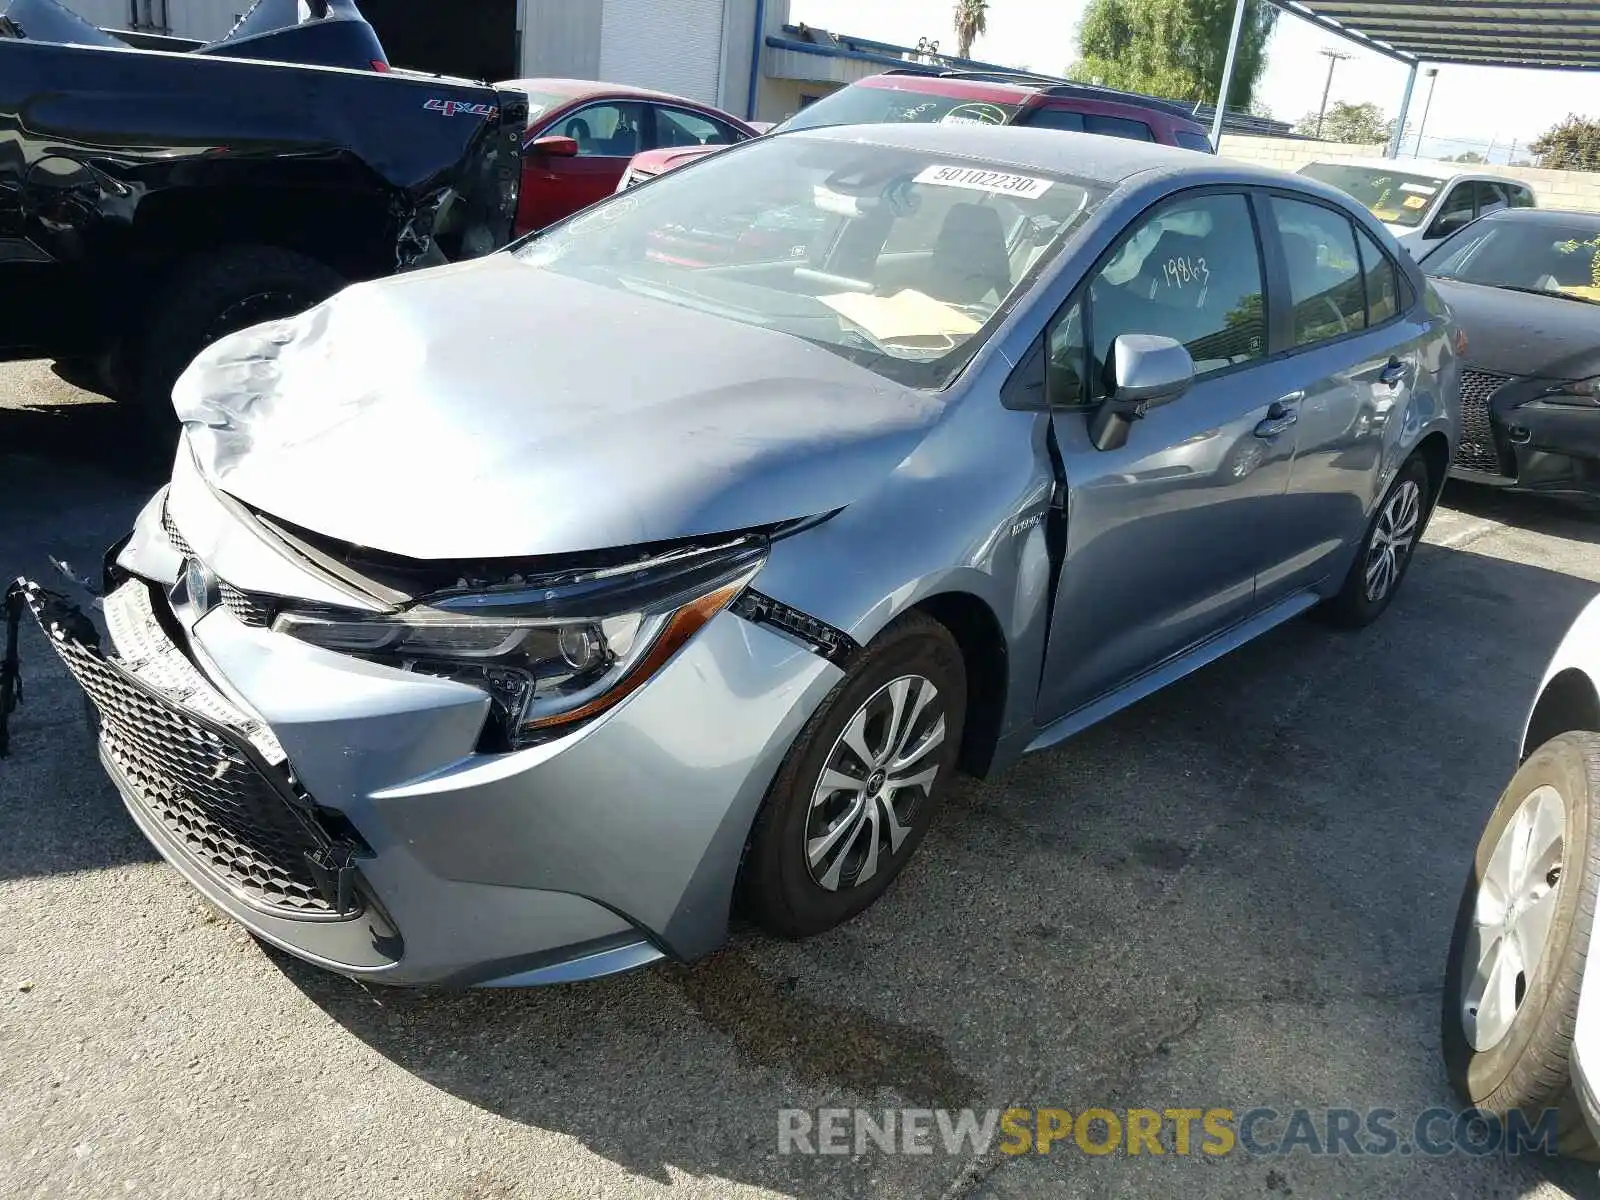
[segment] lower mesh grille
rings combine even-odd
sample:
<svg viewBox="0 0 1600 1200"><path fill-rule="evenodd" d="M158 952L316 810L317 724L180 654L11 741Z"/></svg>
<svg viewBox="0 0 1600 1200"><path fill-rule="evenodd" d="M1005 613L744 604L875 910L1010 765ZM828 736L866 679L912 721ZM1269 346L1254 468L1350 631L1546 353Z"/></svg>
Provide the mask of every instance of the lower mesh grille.
<svg viewBox="0 0 1600 1200"><path fill-rule="evenodd" d="M1490 399L1511 377L1495 373L1466 368L1461 375L1461 431L1454 457L1454 465L1459 468L1499 475L1504 470L1490 419Z"/></svg>
<svg viewBox="0 0 1600 1200"><path fill-rule="evenodd" d="M268 764L243 735L183 709L73 634L73 621L53 621L36 592L29 597L51 643L94 704L101 719L101 741L132 802L164 829L197 863L248 904L299 919L346 919L361 912L359 895L349 896L342 911L325 896L327 866L340 867L340 849L320 828L309 804L295 796L285 775ZM311 860L324 864L324 884L320 887Z"/></svg>

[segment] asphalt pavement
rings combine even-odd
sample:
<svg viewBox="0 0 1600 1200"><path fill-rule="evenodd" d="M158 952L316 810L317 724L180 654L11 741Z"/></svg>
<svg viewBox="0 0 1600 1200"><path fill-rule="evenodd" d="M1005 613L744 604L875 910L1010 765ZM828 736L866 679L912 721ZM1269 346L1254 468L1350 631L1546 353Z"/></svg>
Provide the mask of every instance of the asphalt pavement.
<svg viewBox="0 0 1600 1200"><path fill-rule="evenodd" d="M370 990L265 949L199 899L144 843L97 766L79 695L35 631L24 631L27 702L13 718L13 757L0 763L0 1197L380 1197L473 1200L575 1196L1014 1197L1553 1197L1593 1193L1593 1167L1471 1154L1177 1154L1089 1154L1068 1139L1047 1155L986 1153L779 1155L780 1110L1001 1107L1395 1110L1401 1126L1433 1106L1454 1106L1438 1056L1440 979L1453 910L1480 826L1513 768L1519 724L1544 665L1570 619L1600 588L1600 521L1559 507L1453 487L1394 607L1372 630L1350 635L1300 620L994 782L963 781L902 880L863 918L812 942L784 943L741 929L729 949L689 967L665 966L590 984L520 993ZM167 472L161 451L135 438L114 407L73 389L43 364L0 367L0 574L47 572L49 554L89 571Z"/></svg>

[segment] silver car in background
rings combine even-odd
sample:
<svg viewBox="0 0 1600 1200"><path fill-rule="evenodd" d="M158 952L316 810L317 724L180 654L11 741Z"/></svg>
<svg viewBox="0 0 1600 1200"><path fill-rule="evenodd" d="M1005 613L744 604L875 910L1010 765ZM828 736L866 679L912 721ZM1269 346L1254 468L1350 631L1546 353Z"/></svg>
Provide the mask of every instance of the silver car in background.
<svg viewBox="0 0 1600 1200"><path fill-rule="evenodd" d="M853 917L883 893L917 847L957 769L982 776L1063 739L1310 608L1362 626L1393 600L1443 482L1457 430L1455 329L1415 267L1370 215L1329 186L1153 145L1031 129L912 125L830 129L763 138L614 197L505 252L474 262L353 287L310 313L224 339L195 362L174 395L185 430L172 478L109 559L105 650L82 612L32 583L23 593L100 711L100 754L135 820L180 873L255 934L315 963L377 983L529 984L583 978L717 948L736 907L781 936L812 935Z"/></svg>

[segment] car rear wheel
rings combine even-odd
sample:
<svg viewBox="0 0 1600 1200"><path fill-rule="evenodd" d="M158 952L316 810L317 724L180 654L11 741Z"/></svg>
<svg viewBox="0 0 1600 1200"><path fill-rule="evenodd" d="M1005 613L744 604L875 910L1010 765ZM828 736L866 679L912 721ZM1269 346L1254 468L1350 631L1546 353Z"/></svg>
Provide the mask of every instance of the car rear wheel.
<svg viewBox="0 0 1600 1200"><path fill-rule="evenodd" d="M1393 600L1410 566L1432 510L1435 489L1425 461L1416 454L1405 462L1371 518L1359 551L1339 593L1325 603L1322 612L1333 623L1350 628L1361 628L1376 620Z"/></svg>
<svg viewBox="0 0 1600 1200"><path fill-rule="evenodd" d="M1467 1103L1502 1117L1519 1110L1529 1129L1537 1129L1546 1110L1557 1110L1557 1144L1562 1153L1597 1158L1596 1146L1572 1093L1571 1056L1580 988L1591 934L1600 875L1600 843L1593 822L1600 800L1600 734L1579 731L1554 737L1530 756L1506 788L1481 837L1459 907L1446 967L1441 1022L1443 1053L1452 1084Z"/></svg>
<svg viewBox="0 0 1600 1200"><path fill-rule="evenodd" d="M344 287L346 281L321 263L291 251L262 246L240 246L222 250L194 263L173 281L162 296L138 346L134 346L124 393L142 419L161 429L175 427L170 399L173 385L197 354L212 342L255 324L291 316L309 309Z"/></svg>
<svg viewBox="0 0 1600 1200"><path fill-rule="evenodd" d="M802 730L775 779L753 831L739 882L744 909L762 926L782 936L800 938L825 931L857 915L881 895L907 863L925 833L955 771L966 709L966 677L961 653L947 629L929 617L915 613L901 618L870 644Z"/></svg>

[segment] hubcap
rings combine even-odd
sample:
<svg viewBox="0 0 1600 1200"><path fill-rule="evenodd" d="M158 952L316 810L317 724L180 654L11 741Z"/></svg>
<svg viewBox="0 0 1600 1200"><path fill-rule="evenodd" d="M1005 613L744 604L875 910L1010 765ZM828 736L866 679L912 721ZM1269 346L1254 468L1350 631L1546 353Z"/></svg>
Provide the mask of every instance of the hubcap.
<svg viewBox="0 0 1600 1200"><path fill-rule="evenodd" d="M1477 1052L1489 1050L1505 1037L1523 1003L1545 955L1560 883L1564 856L1565 806L1560 794L1552 787L1542 785L1526 798L1499 837L1478 886L1473 921L1464 955L1465 979L1461 1017L1467 1040Z"/></svg>
<svg viewBox="0 0 1600 1200"><path fill-rule="evenodd" d="M829 754L813 792L806 827L805 857L813 880L829 891L858 886L872 879L886 860L898 852L912 826L916 809L929 795L940 768L936 752L945 740L947 724L938 687L922 676L910 675L895 679L875 692L845 725Z"/></svg>
<svg viewBox="0 0 1600 1200"><path fill-rule="evenodd" d="M1386 503L1375 526L1366 557L1365 576L1366 598L1371 602L1381 601L1393 588L1415 543L1421 512L1421 490L1413 479L1406 479L1396 490Z"/></svg>

